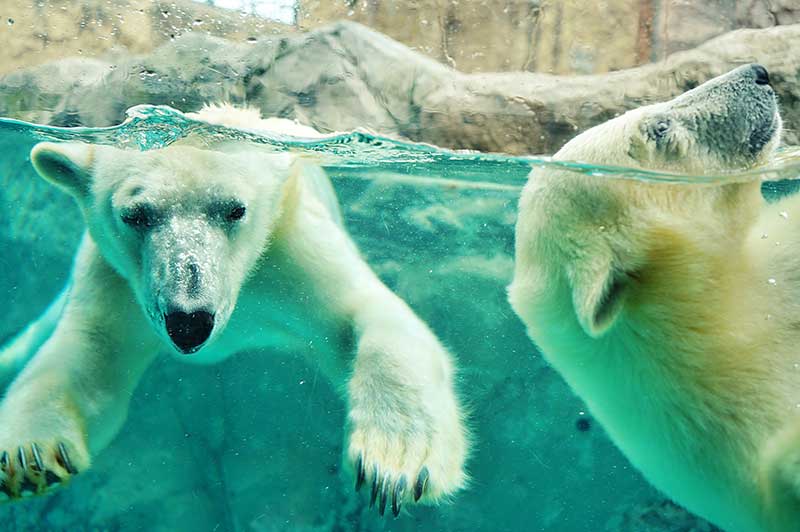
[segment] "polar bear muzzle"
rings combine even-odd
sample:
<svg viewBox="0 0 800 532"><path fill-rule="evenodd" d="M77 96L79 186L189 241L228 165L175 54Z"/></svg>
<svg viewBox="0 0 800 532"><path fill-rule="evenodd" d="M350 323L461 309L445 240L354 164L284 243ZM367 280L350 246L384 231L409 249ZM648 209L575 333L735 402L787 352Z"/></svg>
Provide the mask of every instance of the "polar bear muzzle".
<svg viewBox="0 0 800 532"><path fill-rule="evenodd" d="M688 144L688 149L678 149L674 155L683 158L696 150L707 150L713 153L721 163L720 169L738 169L756 162L774 140L781 126L775 93L770 85L768 71L757 63L743 66L687 92L671 101L654 106L654 117L644 125L652 125L646 133L661 150ZM663 116L669 116L669 121L662 120Z"/></svg>

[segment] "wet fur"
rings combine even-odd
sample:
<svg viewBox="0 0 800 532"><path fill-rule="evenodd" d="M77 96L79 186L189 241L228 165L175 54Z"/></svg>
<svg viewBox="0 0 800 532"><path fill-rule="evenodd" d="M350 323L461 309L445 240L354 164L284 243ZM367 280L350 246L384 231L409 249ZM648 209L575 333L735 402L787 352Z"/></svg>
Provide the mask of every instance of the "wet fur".
<svg viewBox="0 0 800 532"><path fill-rule="evenodd" d="M761 196L759 179L716 185L672 185L593 177L551 169L534 171L520 201L515 279L509 289L510 301L538 346L607 430L608 434L644 476L673 499L730 532L792 532L800 529L800 275L800 197L790 197L770 206ZM577 136L556 155L555 159L712 175L766 163L779 140L780 120L774 110L774 97L764 86L755 84L751 67L742 67L673 101L636 110ZM678 128L672 141L660 145L647 135L654 117L683 121L692 127Z"/></svg>
<svg viewBox="0 0 800 532"><path fill-rule="evenodd" d="M72 477L58 446L62 444L74 468L83 472L97 453L107 446L124 423L128 402L144 370L158 353L170 353L187 362L212 363L245 349L303 352L342 391L348 404L347 463L356 464L358 484L372 484L382 514L388 505L398 514L403 503L439 501L464 486L467 442L462 413L455 395L451 357L425 323L371 271L343 227L335 193L321 168L288 155L254 155L255 146L233 143L200 149L188 141L150 152L131 152L105 146L42 143L34 148L31 160L43 176L75 195L89 226L77 253L69 286L51 307L0 352L0 374L13 381L0 408L0 457L5 450L10 461L0 468L0 491L14 498L29 492L44 493L54 483ZM199 204L212 189L247 203L247 222L222 231L205 218L174 214L143 238L119 222L120 210L132 195L143 195L170 208ZM208 344L192 355L178 354L164 331L159 300L165 299L187 307L197 304L217 309L220 324ZM147 268L172 252L175 245L186 245L209 281L204 289L178 293L183 281L158 285L159 268ZM193 117L246 129L315 136L310 128L278 119L261 120L256 112L214 105ZM38 454L44 470L21 466L19 449L31 465ZM172 245L157 244L156 234L166 235L178 231Z"/></svg>

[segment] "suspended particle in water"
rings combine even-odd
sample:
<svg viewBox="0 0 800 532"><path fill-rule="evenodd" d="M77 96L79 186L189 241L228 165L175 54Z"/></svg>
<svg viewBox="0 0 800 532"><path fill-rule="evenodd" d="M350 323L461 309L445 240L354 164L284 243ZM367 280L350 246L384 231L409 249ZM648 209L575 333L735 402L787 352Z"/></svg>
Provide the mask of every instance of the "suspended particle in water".
<svg viewBox="0 0 800 532"><path fill-rule="evenodd" d="M203 20L198 18L199 19L194 19L192 23L193 26L199 26L203 24L204 22Z"/></svg>
<svg viewBox="0 0 800 532"><path fill-rule="evenodd" d="M762 233L761 235L761 239L766 239L768 238L768 234L766 233Z"/></svg>
<svg viewBox="0 0 800 532"><path fill-rule="evenodd" d="M15 22L15 20L14 19L9 17L7 20L7 24L10 26L13 26Z"/></svg>
<svg viewBox="0 0 800 532"><path fill-rule="evenodd" d="M781 211L779 214L782 218L787 219L788 219L788 212L786 211Z"/></svg>
<svg viewBox="0 0 800 532"><path fill-rule="evenodd" d="M777 284L777 282L775 278L769 278L767 282L771 285L773 286Z"/></svg>
<svg viewBox="0 0 800 532"><path fill-rule="evenodd" d="M246 42L250 44L253 44L257 42L257 38L253 36L246 38Z"/></svg>
<svg viewBox="0 0 800 532"><path fill-rule="evenodd" d="M579 417L576 421L575 425L577 430L581 432L588 432L591 428L591 421L586 417Z"/></svg>

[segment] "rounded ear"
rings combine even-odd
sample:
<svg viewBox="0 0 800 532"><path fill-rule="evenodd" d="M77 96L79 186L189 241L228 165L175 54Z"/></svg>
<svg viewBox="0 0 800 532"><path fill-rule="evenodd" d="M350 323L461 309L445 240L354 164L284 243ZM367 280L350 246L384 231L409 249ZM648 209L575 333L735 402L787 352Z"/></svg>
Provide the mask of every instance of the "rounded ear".
<svg viewBox="0 0 800 532"><path fill-rule="evenodd" d="M77 197L86 195L90 189L92 167L94 159L94 145L82 143L62 143L42 142L33 147L30 157L32 165L42 177Z"/></svg>
<svg viewBox="0 0 800 532"><path fill-rule="evenodd" d="M574 308L580 325L589 336L596 338L603 336L615 323L624 306L624 303L631 280L628 274L617 270L610 260L594 260L592 265L587 265L579 270L574 268L568 275L572 287Z"/></svg>

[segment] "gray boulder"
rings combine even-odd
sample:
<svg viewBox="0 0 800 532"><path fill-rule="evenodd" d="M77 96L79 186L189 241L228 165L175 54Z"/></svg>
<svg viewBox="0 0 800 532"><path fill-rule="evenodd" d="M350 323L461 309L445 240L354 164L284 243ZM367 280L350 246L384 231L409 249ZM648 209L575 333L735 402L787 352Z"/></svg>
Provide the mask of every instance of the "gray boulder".
<svg viewBox="0 0 800 532"><path fill-rule="evenodd" d="M670 98L744 62L757 61L769 68L774 86L781 98L789 143L796 144L800 112L799 59L786 51L800 47L800 25L730 32L689 51L673 54L662 62L608 74L568 77L529 73L462 74L357 23L339 22L309 33L267 38L251 43L235 43L207 35L188 34L155 50L152 54L111 62L72 59L19 71L0 79L0 115L60 125L106 126L121 122L126 108L141 103L166 104L185 111L195 110L206 101L224 100L258 106L265 114L299 119L323 130L348 130L358 127L447 147L522 154L552 153L578 132L642 104Z"/></svg>

